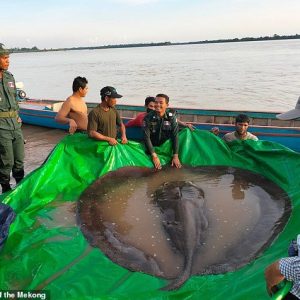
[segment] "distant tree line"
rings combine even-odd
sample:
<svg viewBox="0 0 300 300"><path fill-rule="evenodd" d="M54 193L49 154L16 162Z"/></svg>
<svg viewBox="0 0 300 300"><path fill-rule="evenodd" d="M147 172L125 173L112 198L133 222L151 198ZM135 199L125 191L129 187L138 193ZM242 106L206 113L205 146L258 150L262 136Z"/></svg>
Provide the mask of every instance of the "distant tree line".
<svg viewBox="0 0 300 300"><path fill-rule="evenodd" d="M222 43L240 42L259 41L281 40L294 39L300 39L300 34L290 35L282 35L274 34L273 36L255 37L249 37L228 39L206 40L201 41L181 42L171 43L173 42L141 43L124 44L110 45L96 46L82 47L62 48L52 49L54 48L46 49L40 49L35 46L31 48L11 48L10 51L14 53L25 52L39 52L54 51L77 50L88 50L99 49L120 48L143 47L163 46L180 45L199 44Z"/></svg>
<svg viewBox="0 0 300 300"><path fill-rule="evenodd" d="M195 42L188 42L184 44L196 44L215 43L220 43L235 42L239 42L258 41L262 41L277 40L296 39L300 39L300 35L299 34L291 35L285 35L281 36L281 35L274 34L273 36L255 37L249 37L229 39L208 40L207 40Z"/></svg>

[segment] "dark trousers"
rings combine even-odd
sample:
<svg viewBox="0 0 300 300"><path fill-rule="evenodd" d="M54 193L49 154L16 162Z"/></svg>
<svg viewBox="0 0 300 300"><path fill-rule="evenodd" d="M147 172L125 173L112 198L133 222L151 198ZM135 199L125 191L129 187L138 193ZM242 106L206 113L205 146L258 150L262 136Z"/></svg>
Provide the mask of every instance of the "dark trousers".
<svg viewBox="0 0 300 300"><path fill-rule="evenodd" d="M282 299L287 300L298 300L299 298L294 295L290 293L289 293Z"/></svg>
<svg viewBox="0 0 300 300"><path fill-rule="evenodd" d="M21 129L9 130L0 129L0 185L9 185L10 177L10 172L12 172L13 176L16 180L17 184L24 176L24 142L23 135Z"/></svg>

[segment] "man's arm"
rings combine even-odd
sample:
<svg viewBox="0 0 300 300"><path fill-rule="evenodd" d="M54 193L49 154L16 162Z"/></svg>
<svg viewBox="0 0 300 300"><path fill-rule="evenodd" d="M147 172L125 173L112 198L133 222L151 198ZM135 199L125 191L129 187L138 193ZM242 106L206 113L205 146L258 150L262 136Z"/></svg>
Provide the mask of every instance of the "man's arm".
<svg viewBox="0 0 300 300"><path fill-rule="evenodd" d="M126 144L128 142L127 140L126 133L126 129L124 123L123 125L123 121L120 126L121 138L121 142L122 144Z"/></svg>
<svg viewBox="0 0 300 300"><path fill-rule="evenodd" d="M269 295L272 295L270 294L274 291L272 289L283 280L286 278L281 274L279 267L279 260L270 265L265 269L265 273L266 287Z"/></svg>
<svg viewBox="0 0 300 300"><path fill-rule="evenodd" d="M137 118L128 121L125 125L127 127L141 127L143 123L143 120L146 114L146 113L142 112L144 113L140 113L135 117Z"/></svg>
<svg viewBox="0 0 300 300"><path fill-rule="evenodd" d="M172 119L171 123L172 129L172 138L171 136L173 151L173 156L171 165L176 167L177 168L181 168L181 164L178 155L179 149L178 132L179 132L178 123L176 118L175 115Z"/></svg>
<svg viewBox="0 0 300 300"><path fill-rule="evenodd" d="M92 139L103 141L107 141L110 145L114 145L118 144L117 140L113 138L106 136L94 130L89 130L88 133L89 137L94 138Z"/></svg>
<svg viewBox="0 0 300 300"><path fill-rule="evenodd" d="M68 117L69 114L71 110L71 103L69 99L67 99L63 104L56 116L55 119L58 123L65 124L69 124L69 131L71 134L75 132L77 129L77 123L72 119Z"/></svg>
<svg viewBox="0 0 300 300"><path fill-rule="evenodd" d="M145 119L144 118L144 123L142 128L144 135L144 140L147 151L151 154L152 161L156 169L161 169L161 164L159 159L157 155L154 150L154 149L150 136L150 127L149 120Z"/></svg>
<svg viewBox="0 0 300 300"><path fill-rule="evenodd" d="M121 137L121 142L122 144L126 144L128 142L127 139L126 134L126 130L125 126L122 121L120 116L117 110L115 110L116 114L116 124L120 127Z"/></svg>
<svg viewBox="0 0 300 300"><path fill-rule="evenodd" d="M144 123L142 128L144 136L144 140L147 151L152 155L154 153L155 153L153 145L151 140L150 131L150 125L148 120L144 119Z"/></svg>
<svg viewBox="0 0 300 300"><path fill-rule="evenodd" d="M179 149L178 136L179 129L177 120L175 116L171 119L171 124L172 130L171 137L173 152L173 154L178 154Z"/></svg>
<svg viewBox="0 0 300 300"><path fill-rule="evenodd" d="M181 121L178 119L177 120L179 126L180 126L189 128L192 132L193 131L196 129L195 126L194 126L190 123L185 122Z"/></svg>

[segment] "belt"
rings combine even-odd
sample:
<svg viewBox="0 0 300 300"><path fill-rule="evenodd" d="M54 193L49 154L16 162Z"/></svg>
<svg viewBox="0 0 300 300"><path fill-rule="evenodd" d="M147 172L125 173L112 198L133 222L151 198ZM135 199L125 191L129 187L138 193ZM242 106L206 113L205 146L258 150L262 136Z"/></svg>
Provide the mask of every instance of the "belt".
<svg viewBox="0 0 300 300"><path fill-rule="evenodd" d="M0 111L0 118L14 118L18 116L18 112L16 111Z"/></svg>

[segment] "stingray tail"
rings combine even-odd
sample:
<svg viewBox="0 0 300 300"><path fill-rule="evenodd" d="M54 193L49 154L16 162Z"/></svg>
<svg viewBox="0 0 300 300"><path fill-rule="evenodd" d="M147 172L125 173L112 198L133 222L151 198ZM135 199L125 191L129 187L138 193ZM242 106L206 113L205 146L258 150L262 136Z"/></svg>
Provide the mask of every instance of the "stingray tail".
<svg viewBox="0 0 300 300"><path fill-rule="evenodd" d="M167 285L161 288L161 290L166 291L175 290L181 287L189 278L191 274L190 269L191 268L186 268L180 275L180 276L173 280Z"/></svg>

